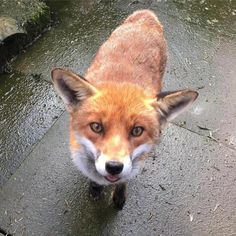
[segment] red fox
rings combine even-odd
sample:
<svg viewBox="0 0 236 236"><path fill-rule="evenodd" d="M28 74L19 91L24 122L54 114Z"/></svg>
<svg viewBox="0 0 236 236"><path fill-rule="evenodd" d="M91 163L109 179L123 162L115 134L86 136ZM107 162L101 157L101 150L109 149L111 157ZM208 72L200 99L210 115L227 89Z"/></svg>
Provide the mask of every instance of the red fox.
<svg viewBox="0 0 236 236"><path fill-rule="evenodd" d="M104 185L115 185L113 196L114 205L119 209L123 208L126 198L126 182L136 176L140 169L145 158L154 145L158 144L162 125L171 120L184 111L198 96L197 92L190 90L184 90L172 92L161 92L162 84L162 79L165 69L167 57L167 47L163 32L163 27L154 13L149 10L141 10L133 13L116 29L112 33L108 39L99 49L84 77L62 68L56 68L52 70L51 75L56 90L64 102L70 115L70 147L73 161L80 171L91 180L90 193L95 198L99 197Z"/></svg>

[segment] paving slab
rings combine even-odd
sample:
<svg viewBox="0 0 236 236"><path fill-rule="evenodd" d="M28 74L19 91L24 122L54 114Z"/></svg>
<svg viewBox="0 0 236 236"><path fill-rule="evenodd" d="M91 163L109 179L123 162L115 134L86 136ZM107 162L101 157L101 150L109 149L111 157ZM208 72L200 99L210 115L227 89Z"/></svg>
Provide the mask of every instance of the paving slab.
<svg viewBox="0 0 236 236"><path fill-rule="evenodd" d="M72 163L68 148L68 116L64 113L44 137L31 153L27 159L2 189L0 195L0 217L1 227L7 232L17 235L55 235L169 235L217 235L235 235L236 229L236 176L235 172L236 164L236 152L209 139L172 124L166 129L161 143L147 160L142 174L130 182L128 190L128 200L123 210L119 212L113 209L110 196L110 189L106 190L103 199L95 202L88 197L88 180L79 173Z"/></svg>

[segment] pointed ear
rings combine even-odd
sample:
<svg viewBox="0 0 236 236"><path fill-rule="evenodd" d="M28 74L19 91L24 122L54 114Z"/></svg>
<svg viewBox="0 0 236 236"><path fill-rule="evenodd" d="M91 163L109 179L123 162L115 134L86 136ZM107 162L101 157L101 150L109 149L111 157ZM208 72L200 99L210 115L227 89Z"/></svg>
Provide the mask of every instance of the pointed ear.
<svg viewBox="0 0 236 236"><path fill-rule="evenodd" d="M51 71L51 75L54 86L57 92L62 99L66 106L69 111L75 107L88 97L94 95L97 91L97 89L93 86L84 78L70 71L60 68L56 68Z"/></svg>
<svg viewBox="0 0 236 236"><path fill-rule="evenodd" d="M198 94L196 91L188 90L179 90L181 91L168 92L164 92L159 94L157 98L157 108L161 115L161 118L166 121L169 121L173 119L186 110L195 100L198 96Z"/></svg>

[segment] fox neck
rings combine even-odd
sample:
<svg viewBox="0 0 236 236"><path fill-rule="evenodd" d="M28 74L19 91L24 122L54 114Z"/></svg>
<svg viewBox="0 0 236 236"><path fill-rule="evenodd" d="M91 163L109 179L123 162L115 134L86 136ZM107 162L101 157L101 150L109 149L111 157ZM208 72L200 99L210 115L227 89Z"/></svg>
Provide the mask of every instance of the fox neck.
<svg viewBox="0 0 236 236"><path fill-rule="evenodd" d="M104 72L99 70L100 71L88 71L88 72L85 76L86 79L93 84L99 86L102 84L104 86L110 86L110 84L113 84L113 86L117 86L121 85L126 86L132 86L132 85L144 90L153 97L155 96L161 91L162 85L161 81L153 80L149 76L148 74L141 74L132 72L128 72L124 70L116 71L112 70Z"/></svg>

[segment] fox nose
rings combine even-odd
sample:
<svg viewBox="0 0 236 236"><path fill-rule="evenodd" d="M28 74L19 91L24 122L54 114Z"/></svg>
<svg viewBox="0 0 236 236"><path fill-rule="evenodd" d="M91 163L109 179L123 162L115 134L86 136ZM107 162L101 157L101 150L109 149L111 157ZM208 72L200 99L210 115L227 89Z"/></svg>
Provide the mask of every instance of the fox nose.
<svg viewBox="0 0 236 236"><path fill-rule="evenodd" d="M105 167L107 172L112 175L116 175L121 173L123 169L124 166L123 163L116 161L108 161L107 163L106 161Z"/></svg>

